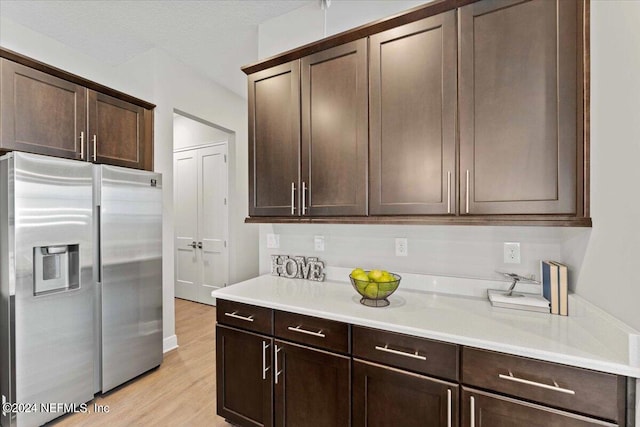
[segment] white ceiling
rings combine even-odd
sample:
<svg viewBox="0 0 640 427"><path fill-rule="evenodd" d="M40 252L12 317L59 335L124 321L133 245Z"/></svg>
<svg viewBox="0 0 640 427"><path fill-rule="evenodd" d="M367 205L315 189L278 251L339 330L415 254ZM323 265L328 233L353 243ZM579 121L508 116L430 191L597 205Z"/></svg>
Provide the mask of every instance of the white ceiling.
<svg viewBox="0 0 640 427"><path fill-rule="evenodd" d="M0 0L0 15L110 65L117 66L152 48L162 49L213 80L244 96L246 91L246 77L240 70L240 66L257 61L258 52L258 24L308 4L311 0L211 0L207 1L143 0L133 1L91 0L32 0L28 1Z"/></svg>

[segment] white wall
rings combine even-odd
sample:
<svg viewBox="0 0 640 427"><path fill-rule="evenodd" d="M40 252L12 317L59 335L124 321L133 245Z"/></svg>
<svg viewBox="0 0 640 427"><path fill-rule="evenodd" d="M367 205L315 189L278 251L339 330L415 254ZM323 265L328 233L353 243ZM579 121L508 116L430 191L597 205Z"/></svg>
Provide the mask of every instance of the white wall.
<svg viewBox="0 0 640 427"><path fill-rule="evenodd" d="M640 21L640 1L608 1L591 2L591 56L592 60L591 137L591 203L593 226L591 231L568 241L565 247L567 257L582 258L578 272L576 288L578 293L640 331L640 86L640 32L638 28Z"/></svg>
<svg viewBox="0 0 640 427"><path fill-rule="evenodd" d="M380 267L400 271L469 277L492 278L495 270L507 270L539 277L538 263L542 258L565 261L570 266L572 289L636 329L640 330L640 217L640 166L640 81L637 74L640 69L640 33L637 27L640 20L640 2L618 1L592 1L592 73L591 206L594 225L592 229L571 229L542 227L395 226L309 225L261 225L260 230L260 272L269 272L269 256L274 253L318 256L332 266L349 267ZM322 12L315 3L260 25L259 53L262 57L275 54L278 46L284 50L322 38ZM404 2L334 2L327 13L327 27L342 32L341 23L359 25L357 16L366 15L370 20L386 16L390 3L397 5ZM520 241L522 248L522 265L502 263L502 244L506 241ZM408 237L409 257L394 257L394 237ZM281 249L266 250L266 233L280 233ZM326 252L313 251L313 234L323 234L326 238Z"/></svg>
<svg viewBox="0 0 640 427"><path fill-rule="evenodd" d="M0 17L0 45L9 49L153 103L157 105L154 116L154 160L155 170L163 174L163 333L165 340L165 348L175 345L174 283L173 178L173 112L177 109L221 126L234 132L230 140L229 163L234 162L236 173L229 179L230 197L229 203L230 217L230 282L233 283L256 275L258 269L257 226L243 224L243 220L247 215L248 186L247 115L246 101L227 89L203 77L161 51L153 49L118 67L114 67L77 52L56 41L10 21Z"/></svg>
<svg viewBox="0 0 640 427"><path fill-rule="evenodd" d="M174 113L173 118L173 147L174 151L197 146L227 141L231 134L212 126L179 114Z"/></svg>
<svg viewBox="0 0 640 427"><path fill-rule="evenodd" d="M259 35L258 52L259 58L265 58L318 40L400 12L431 1L425 0L333 0L328 10L322 10L319 1L311 2L307 5L275 18L266 21L259 25L258 31Z"/></svg>
<svg viewBox="0 0 640 427"><path fill-rule="evenodd" d="M270 272L270 254L280 254L317 256L329 266L351 268L382 268L393 271L449 276L494 279L505 279L495 271L515 272L526 276L533 275L539 278L539 259L560 259L562 255L562 244L568 233L573 234L577 231L557 228L517 227L435 226L302 224L298 225L274 224L261 226L260 259L260 273ZM503 242L520 242L522 263L518 265L503 263ZM395 237L408 238L408 257L395 257ZM280 240L280 249L266 249L266 233L278 233ZM325 237L325 252L315 252L313 243L315 234Z"/></svg>

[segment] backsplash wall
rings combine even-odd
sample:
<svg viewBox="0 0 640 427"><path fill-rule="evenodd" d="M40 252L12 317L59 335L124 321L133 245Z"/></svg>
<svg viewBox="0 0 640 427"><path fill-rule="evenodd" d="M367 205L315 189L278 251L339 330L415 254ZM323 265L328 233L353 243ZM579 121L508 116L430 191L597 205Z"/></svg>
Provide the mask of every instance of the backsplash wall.
<svg viewBox="0 0 640 427"><path fill-rule="evenodd" d="M566 241L578 238L589 231L582 229L539 227L444 226L362 225L294 224L268 224L260 226L260 274L270 273L271 254L317 256L329 266L351 268L380 268L395 271L436 275L490 279L502 278L495 271L508 271L527 276L534 275L539 280L539 260L549 260L568 261L563 259ZM504 264L503 259L503 242L519 242L521 250L521 264ZM408 242L408 257L395 256L395 237L406 238ZM279 234L280 249L267 249L267 233ZM325 240L325 251L314 251L314 235L323 235Z"/></svg>

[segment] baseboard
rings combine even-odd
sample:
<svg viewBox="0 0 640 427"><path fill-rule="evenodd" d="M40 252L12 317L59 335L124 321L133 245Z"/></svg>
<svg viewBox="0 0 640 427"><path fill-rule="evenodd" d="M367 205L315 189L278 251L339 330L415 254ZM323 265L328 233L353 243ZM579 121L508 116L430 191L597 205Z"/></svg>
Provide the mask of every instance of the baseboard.
<svg viewBox="0 0 640 427"><path fill-rule="evenodd" d="M163 353L166 353L179 347L178 346L177 336L174 334L173 336L167 337L163 339Z"/></svg>

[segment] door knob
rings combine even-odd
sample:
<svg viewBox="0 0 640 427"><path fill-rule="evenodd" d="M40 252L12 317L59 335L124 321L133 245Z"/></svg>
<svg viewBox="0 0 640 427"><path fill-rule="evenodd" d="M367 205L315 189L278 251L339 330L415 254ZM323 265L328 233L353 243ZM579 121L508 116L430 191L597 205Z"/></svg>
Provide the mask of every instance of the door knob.
<svg viewBox="0 0 640 427"><path fill-rule="evenodd" d="M188 246L189 246L195 249L196 247L197 246L195 241L193 241L193 242L187 245Z"/></svg>
<svg viewBox="0 0 640 427"><path fill-rule="evenodd" d="M202 242L198 242L197 245L198 248L201 249L203 248L203 244Z"/></svg>

